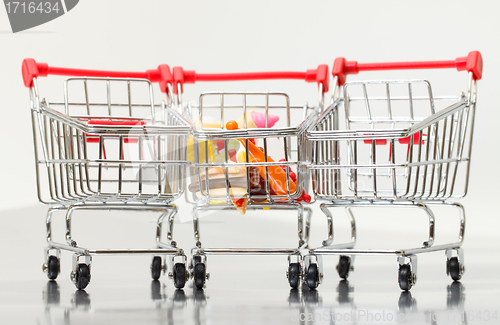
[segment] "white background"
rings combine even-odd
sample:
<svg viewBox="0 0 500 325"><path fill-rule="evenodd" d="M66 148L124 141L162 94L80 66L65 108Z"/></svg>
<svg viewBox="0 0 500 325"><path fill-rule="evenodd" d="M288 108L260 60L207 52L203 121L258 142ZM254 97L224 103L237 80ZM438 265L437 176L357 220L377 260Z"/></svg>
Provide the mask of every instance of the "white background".
<svg viewBox="0 0 500 325"><path fill-rule="evenodd" d="M35 175L28 91L23 85L21 75L21 61L28 56L55 66L96 69L140 71L154 68L162 63L202 72L293 70L302 71L324 63L331 67L335 58L341 56L358 62L436 60L449 60L462 56L473 50L481 51L484 61L484 76L478 85L478 101L469 195L461 201L466 207L468 215L466 246L471 245L469 263L473 264L471 274L481 276L483 260L488 260L498 267L498 262L490 254L498 255L498 166L499 157L497 128L500 117L499 101L500 21L498 14L500 7L496 1L253 1L242 2L222 1L164 1L86 0L80 2L72 11L57 19L24 32L12 34L6 12L0 8L0 99L2 122L0 129L1 155L0 163L1 183L0 190L1 238L3 247L29 236L23 247L34 258L28 258L29 271L21 272L16 268L2 268L2 278L22 278L32 271L36 280L43 277L38 266L42 260L44 208L37 203ZM456 95L466 87L464 73L427 71L415 75L420 78L435 79L444 88L434 88L435 93ZM407 78L405 72L389 75L368 74L370 78ZM62 99L62 85L46 90ZM36 217L27 219L26 214L35 214L40 217L35 224L28 223ZM203 85L191 85L193 92L204 90ZM189 228L181 228L181 235L190 236ZM124 228L132 237L134 229ZM63 262L68 272L69 259ZM367 235L375 237L379 229ZM19 256L14 249L10 256ZM482 258L472 256L483 252ZM193 242L185 239L187 247ZM62 282L69 282L65 274Z"/></svg>
<svg viewBox="0 0 500 325"><path fill-rule="evenodd" d="M489 207L484 211L493 211L496 193L494 187L498 179L494 162L498 160L495 131L499 115L498 102L500 44L496 36L500 29L497 4L493 1L426 1L412 2L390 1L318 1L305 3L300 1L257 1L236 3L228 1L196 1L187 3L176 1L88 1L82 1L70 12L55 20L21 33L11 34L6 11L0 10L0 40L2 50L0 64L0 99L2 107L2 123L0 140L2 144L0 203L0 211L37 204L28 95L21 78L21 63L24 58L31 57L55 66L140 71L153 68L162 63L203 72L294 70L300 71L313 68L320 64L328 64L331 69L334 58L341 56L360 62L415 60L447 60L466 55L471 50L481 50L484 60L484 77L479 84L479 98L470 189L467 201L475 205ZM444 83L464 74L444 74ZM57 85L51 92L62 98L62 85ZM465 89L464 78L458 88L451 89L453 95ZM370 78L394 77L390 75L370 74ZM422 76L431 79L438 74L432 71ZM407 74L395 74L404 78Z"/></svg>

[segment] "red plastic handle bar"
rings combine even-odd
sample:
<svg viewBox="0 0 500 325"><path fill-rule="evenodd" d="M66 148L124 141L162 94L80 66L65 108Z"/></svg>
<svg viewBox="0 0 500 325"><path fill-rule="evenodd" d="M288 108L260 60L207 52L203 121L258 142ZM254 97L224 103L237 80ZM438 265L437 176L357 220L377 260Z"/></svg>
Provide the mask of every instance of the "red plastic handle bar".
<svg viewBox="0 0 500 325"><path fill-rule="evenodd" d="M305 72L259 72L237 73L225 73L217 74L197 73L194 71L189 71L185 70L181 67L173 67L174 93L177 93L178 84L181 88L181 92L183 92L183 84L194 83L198 81L231 81L254 80L286 79L294 79L303 80L307 82L315 82L323 85L323 92L327 92L329 88L328 71L328 65L320 65L315 69L308 70Z"/></svg>
<svg viewBox="0 0 500 325"><path fill-rule="evenodd" d="M345 83L347 74L356 74L360 71L394 70L415 69L430 69L455 68L459 71L465 70L473 73L473 79L478 80L482 79L483 62L482 57L479 51L472 51L465 57L459 57L454 60L444 61L427 61L405 62L372 63L359 63L356 61L346 61L345 58L340 57L335 59L332 71L333 76L338 78L339 85L343 85Z"/></svg>
<svg viewBox="0 0 500 325"><path fill-rule="evenodd" d="M91 77L127 78L135 78L146 79L152 82L159 82L162 93L167 91L167 85L172 83L173 79L169 66L165 64L159 65L157 69L147 70L144 72L129 72L115 71L93 70L78 69L54 67L49 66L47 63L38 63L32 58L23 59L22 68L22 72L24 84L27 87L32 87L33 78L41 77L45 77L49 75L53 75Z"/></svg>

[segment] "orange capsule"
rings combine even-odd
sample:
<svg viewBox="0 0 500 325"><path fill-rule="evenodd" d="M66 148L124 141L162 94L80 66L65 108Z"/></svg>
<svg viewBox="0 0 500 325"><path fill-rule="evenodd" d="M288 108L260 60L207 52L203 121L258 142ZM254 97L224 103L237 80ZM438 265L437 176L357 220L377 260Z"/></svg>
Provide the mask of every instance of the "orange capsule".
<svg viewBox="0 0 500 325"><path fill-rule="evenodd" d="M234 130L238 129L238 123L236 121L232 120L231 120L226 123L226 129L229 130Z"/></svg>

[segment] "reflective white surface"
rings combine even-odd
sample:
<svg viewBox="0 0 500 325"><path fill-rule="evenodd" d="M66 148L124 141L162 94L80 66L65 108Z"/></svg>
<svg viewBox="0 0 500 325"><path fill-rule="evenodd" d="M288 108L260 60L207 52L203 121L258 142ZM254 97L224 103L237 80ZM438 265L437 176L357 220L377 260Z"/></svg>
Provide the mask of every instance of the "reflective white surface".
<svg viewBox="0 0 500 325"><path fill-rule="evenodd" d="M482 237L472 233L464 244L466 272L461 283L455 283L445 274L445 254L441 252L419 255L418 282L409 293L402 293L397 284L397 261L395 256L357 256L354 263L355 269L346 281L341 281L335 271L337 256L324 257L325 276L323 282L315 292L304 287L291 291L286 280L287 259L283 256L209 256L207 270L212 275L204 290L194 290L190 282L183 290L176 290L171 280L164 274L159 281L151 281L149 267L151 256L98 256L93 259L91 284L83 291L77 291L69 278L71 267L71 253L62 252L61 273L56 281L48 281L40 268L43 261L45 207L38 206L6 212L7 216L17 221L0 239L5 252L2 264L0 287L0 311L2 323L33 324L243 324L271 323L276 324L406 324L447 324L498 323L500 295L498 244L493 242L492 230L484 229ZM202 218L202 238L206 244L222 246L229 242L244 245L284 247L294 245L296 224L288 216L259 212L243 217L233 214L220 214ZM81 214L75 217L75 239L85 245L147 247L154 242L154 217L103 212L97 215ZM424 222L421 232L417 231L420 224L409 216L413 226L405 235L404 227L396 231L397 221L371 212L368 218L360 214L358 219L359 245L369 245L370 241L389 248L389 244L418 243L426 234ZM174 236L188 253L193 244L191 223L177 223ZM314 210L311 246L315 245L326 234L323 227L325 223L319 211ZM442 228L454 228L442 222L447 216L437 217L438 235ZM454 233L446 229L437 240ZM483 224L470 219L469 228ZM55 227L55 236L60 236L62 228ZM10 218L1 218L0 227ZM343 222L338 222L338 231L342 230Z"/></svg>

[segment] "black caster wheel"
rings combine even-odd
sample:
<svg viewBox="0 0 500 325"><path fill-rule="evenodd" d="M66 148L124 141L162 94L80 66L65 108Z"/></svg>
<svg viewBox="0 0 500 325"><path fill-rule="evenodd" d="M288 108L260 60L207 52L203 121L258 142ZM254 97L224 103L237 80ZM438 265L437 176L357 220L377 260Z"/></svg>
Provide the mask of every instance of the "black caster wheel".
<svg viewBox="0 0 500 325"><path fill-rule="evenodd" d="M448 270L451 277L454 281L458 281L460 280L462 276L461 267L457 257L452 257L454 258L449 259L448 264Z"/></svg>
<svg viewBox="0 0 500 325"><path fill-rule="evenodd" d="M85 289L88 285L90 281L91 276L90 273L90 269L89 265L82 263L80 265L79 263L75 272L75 277L74 279L76 288L80 290L81 290Z"/></svg>
<svg viewBox="0 0 500 325"><path fill-rule="evenodd" d="M346 279L348 278L351 266L351 257L349 256L340 256L339 259L339 263L338 263L336 268L339 275L341 279Z"/></svg>
<svg viewBox="0 0 500 325"><path fill-rule="evenodd" d="M290 287L294 289L298 288L300 280L300 263L291 263L289 264L288 273L288 281L290 285Z"/></svg>
<svg viewBox="0 0 500 325"><path fill-rule="evenodd" d="M47 277L51 280L55 280L58 276L60 272L60 260L55 256L52 255L48 257L46 272L47 270Z"/></svg>
<svg viewBox="0 0 500 325"><path fill-rule="evenodd" d="M184 288L186 281L186 267L184 263L176 263L174 266L173 275L174 285L177 289L181 289Z"/></svg>
<svg viewBox="0 0 500 325"><path fill-rule="evenodd" d="M152 261L151 268L151 275L153 280L157 280L159 279L161 275L162 265L162 258L159 256L154 256Z"/></svg>
<svg viewBox="0 0 500 325"><path fill-rule="evenodd" d="M405 265L400 265L399 270L398 278L399 286L403 291L407 291L411 289L413 284L413 275L411 269L410 264L403 264Z"/></svg>
<svg viewBox="0 0 500 325"><path fill-rule="evenodd" d="M457 281L461 279L462 277L462 272L460 264L458 261L458 257L452 257L448 262L448 271L450 274L451 278L455 281Z"/></svg>
<svg viewBox="0 0 500 325"><path fill-rule="evenodd" d="M205 283L206 277L206 267L204 263L196 263L194 267L194 284L197 289L203 289Z"/></svg>
<svg viewBox="0 0 500 325"><path fill-rule="evenodd" d="M318 265L316 264L310 264L307 271L306 278L306 282L309 289L316 289L319 284L319 276Z"/></svg>

